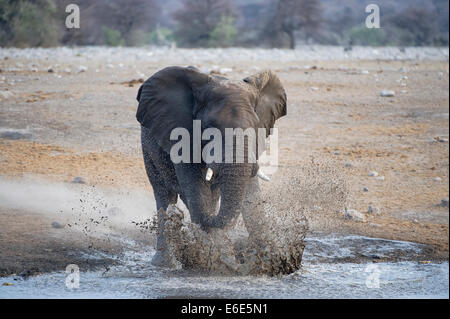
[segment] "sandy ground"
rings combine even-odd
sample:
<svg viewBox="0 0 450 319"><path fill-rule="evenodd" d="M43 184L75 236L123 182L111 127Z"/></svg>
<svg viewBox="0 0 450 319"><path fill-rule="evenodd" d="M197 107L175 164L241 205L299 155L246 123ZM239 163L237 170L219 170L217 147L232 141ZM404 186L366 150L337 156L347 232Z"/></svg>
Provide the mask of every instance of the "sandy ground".
<svg viewBox="0 0 450 319"><path fill-rule="evenodd" d="M442 57L390 59L343 56L320 58L326 53L305 57L301 54L283 60L276 57L284 51L271 51L260 60L254 55L237 60L222 51L220 57L194 58L191 64L185 51L156 59L150 53L141 58L128 58L127 51L117 58L119 48L111 57L68 49L63 55L53 56L52 50L25 55L18 51L0 51L0 177L18 180L30 176L54 183L68 183L78 176L83 178L87 186L151 191L141 158L139 125L135 119L136 98L140 78L145 79L164 66L193 64L205 70L230 68L222 70L229 78L240 79L266 68L274 70L283 82L288 95L288 115L279 121L279 163L285 167L296 167L312 156L333 161L342 171L350 187L349 207L363 213L366 220L361 222L347 220L337 211L309 215L312 231L340 232L421 243L429 245L429 259L448 260L449 208L440 202L449 196L449 73L448 53ZM92 239L85 239L76 231L61 231L50 226L53 217L0 204L0 276L16 273L32 273L65 268L68 263L77 263L87 267L103 266L111 262L107 257L93 262L82 257L89 248ZM101 242L95 248L113 253L120 250L119 243ZM395 90L395 97L380 97L380 90ZM370 171L376 171L384 180L368 176ZM367 213L369 205L378 209L378 214Z"/></svg>

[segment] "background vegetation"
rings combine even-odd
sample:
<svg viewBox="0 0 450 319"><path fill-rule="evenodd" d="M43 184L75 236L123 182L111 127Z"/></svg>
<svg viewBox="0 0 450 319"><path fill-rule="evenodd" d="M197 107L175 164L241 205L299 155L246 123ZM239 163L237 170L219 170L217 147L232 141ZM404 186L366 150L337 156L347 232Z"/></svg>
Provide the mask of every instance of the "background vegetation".
<svg viewBox="0 0 450 319"><path fill-rule="evenodd" d="M225 47L236 46L283 47L294 48L297 44L312 43L338 45L447 46L449 39L449 5L447 0L431 0L427 1L413 0L377 0L381 10L381 29L367 29L364 24L366 16L365 7L368 2L364 0L0 0L0 47L44 47L62 45L98 45L121 46L164 45L177 45L183 47ZM66 15L65 8L70 3L77 3L81 11L81 29L66 29L65 24Z"/></svg>

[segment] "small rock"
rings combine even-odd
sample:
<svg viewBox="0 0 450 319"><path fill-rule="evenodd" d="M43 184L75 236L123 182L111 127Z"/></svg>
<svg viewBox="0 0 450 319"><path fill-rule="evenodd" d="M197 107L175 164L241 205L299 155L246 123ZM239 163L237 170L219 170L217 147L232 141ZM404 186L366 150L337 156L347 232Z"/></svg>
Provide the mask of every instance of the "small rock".
<svg viewBox="0 0 450 319"><path fill-rule="evenodd" d="M376 259L381 259L381 256L373 254L369 254L367 255L363 255L369 258Z"/></svg>
<svg viewBox="0 0 450 319"><path fill-rule="evenodd" d="M320 89L317 87L310 87L310 91L317 91Z"/></svg>
<svg viewBox="0 0 450 319"><path fill-rule="evenodd" d="M369 71L367 70L363 70L362 69L361 74L369 74Z"/></svg>
<svg viewBox="0 0 450 319"><path fill-rule="evenodd" d="M18 276L22 278L22 279L26 279L30 277L30 276L34 276L39 274L40 272L38 268L34 268L33 266L33 268L25 270L18 274Z"/></svg>
<svg viewBox="0 0 450 319"><path fill-rule="evenodd" d="M368 213L371 214L377 215L381 213L380 212L379 208L375 207L369 205L368 208Z"/></svg>
<svg viewBox="0 0 450 319"><path fill-rule="evenodd" d="M80 73L85 72L89 69L88 68L84 66L80 66L77 68L77 72Z"/></svg>
<svg viewBox="0 0 450 319"><path fill-rule="evenodd" d="M364 192L368 192L369 190L369 188L368 187L364 187L363 190Z"/></svg>
<svg viewBox="0 0 450 319"><path fill-rule="evenodd" d="M76 177L72 180L72 183L81 184L85 184L85 182L83 178L78 176Z"/></svg>
<svg viewBox="0 0 450 319"><path fill-rule="evenodd" d="M352 166L352 164L350 163L345 163L345 167L347 168L351 168Z"/></svg>
<svg viewBox="0 0 450 319"><path fill-rule="evenodd" d="M449 207L449 199L448 197L443 199L442 198L440 206L445 207Z"/></svg>
<svg viewBox="0 0 450 319"><path fill-rule="evenodd" d="M2 286L13 286L13 284L8 282L3 282Z"/></svg>
<svg viewBox="0 0 450 319"><path fill-rule="evenodd" d="M374 171L371 171L371 173L370 171L368 175L372 177L374 177L378 176L378 172Z"/></svg>
<svg viewBox="0 0 450 319"><path fill-rule="evenodd" d="M14 94L12 92L8 91L0 91L0 97L6 100L13 96Z"/></svg>
<svg viewBox="0 0 450 319"><path fill-rule="evenodd" d="M448 142L448 139L447 138L443 138L439 137L438 140L439 142L444 143Z"/></svg>
<svg viewBox="0 0 450 319"><path fill-rule="evenodd" d="M417 219L413 219L413 223L416 224L418 224L419 223Z"/></svg>
<svg viewBox="0 0 450 319"><path fill-rule="evenodd" d="M365 220L365 215L355 210L349 209L348 208L345 212L344 217L345 219L350 220L361 222L364 222Z"/></svg>
<svg viewBox="0 0 450 319"><path fill-rule="evenodd" d="M64 228L64 225L55 221L51 223L51 225L53 228L60 229Z"/></svg>
<svg viewBox="0 0 450 319"><path fill-rule="evenodd" d="M340 152L338 151L334 151L333 154L336 155L340 155Z"/></svg>
<svg viewBox="0 0 450 319"><path fill-rule="evenodd" d="M220 74L225 75L232 72L234 70L230 68L220 68L218 71Z"/></svg>
<svg viewBox="0 0 450 319"><path fill-rule="evenodd" d="M48 68L47 72L50 73L54 73L54 70L52 68Z"/></svg>
<svg viewBox="0 0 450 319"><path fill-rule="evenodd" d="M16 131L2 131L4 132L0 132L0 138L2 138L12 140L28 139L32 137L32 134L28 133L24 133Z"/></svg>
<svg viewBox="0 0 450 319"><path fill-rule="evenodd" d="M383 90L380 92L380 96L385 97L394 97L395 95L395 91L389 90Z"/></svg>
<svg viewBox="0 0 450 319"><path fill-rule="evenodd" d="M379 224L373 223L372 222L368 224L370 225L368 226L373 227L381 227Z"/></svg>
<svg viewBox="0 0 450 319"><path fill-rule="evenodd" d="M433 178L433 181L440 182L438 181L442 181L442 179L440 177L437 177Z"/></svg>
<svg viewBox="0 0 450 319"><path fill-rule="evenodd" d="M381 176L374 178L379 181L384 181L385 179L385 177L384 176Z"/></svg>

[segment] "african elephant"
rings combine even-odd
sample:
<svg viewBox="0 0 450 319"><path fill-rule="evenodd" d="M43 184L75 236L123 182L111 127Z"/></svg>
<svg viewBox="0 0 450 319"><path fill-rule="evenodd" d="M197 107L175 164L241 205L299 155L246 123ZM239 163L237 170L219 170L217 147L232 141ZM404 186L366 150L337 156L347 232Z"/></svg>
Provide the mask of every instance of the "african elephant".
<svg viewBox="0 0 450 319"><path fill-rule="evenodd" d="M286 93L278 77L272 71L265 71L246 78L242 81L232 81L219 76L205 74L193 67L168 67L157 72L140 87L137 97L139 104L136 117L141 125L141 140L146 172L153 188L158 210L176 202L179 195L189 210L191 221L200 225L206 230L213 228L223 228L233 224L241 210L245 191L248 185L257 183L256 175L266 178L259 170L257 161L251 161L248 153L242 161L238 161L236 155L232 156L232 161L226 161L224 149L222 160L206 161L202 159L196 162L191 148L188 162L174 163L171 158L171 149L178 142L170 138L172 131L176 128L185 128L190 134L191 146L194 145L194 120L200 120L202 133L208 128L217 128L222 134L223 139L227 129L241 128L241 130L266 128L262 141L269 135L275 121L286 114ZM244 143L244 149L248 152L248 143ZM200 147L205 148L205 141L202 141ZM232 147L235 151L235 138ZM253 156L258 158L258 151ZM256 140L261 141L261 135Z"/></svg>

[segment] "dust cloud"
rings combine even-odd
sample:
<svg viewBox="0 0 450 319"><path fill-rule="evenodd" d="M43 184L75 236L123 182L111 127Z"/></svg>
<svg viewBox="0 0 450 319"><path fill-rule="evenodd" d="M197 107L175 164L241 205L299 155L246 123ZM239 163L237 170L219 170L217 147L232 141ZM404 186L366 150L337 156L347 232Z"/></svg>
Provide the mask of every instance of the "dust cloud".
<svg viewBox="0 0 450 319"><path fill-rule="evenodd" d="M81 231L87 235L100 238L106 234L117 233L129 230L136 230L136 226L146 224L155 214L155 204L153 196L150 191L103 188L82 184L50 182L39 178L29 177L18 179L11 179L0 177L0 209L10 209L44 215L66 227Z"/></svg>

